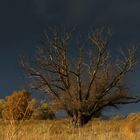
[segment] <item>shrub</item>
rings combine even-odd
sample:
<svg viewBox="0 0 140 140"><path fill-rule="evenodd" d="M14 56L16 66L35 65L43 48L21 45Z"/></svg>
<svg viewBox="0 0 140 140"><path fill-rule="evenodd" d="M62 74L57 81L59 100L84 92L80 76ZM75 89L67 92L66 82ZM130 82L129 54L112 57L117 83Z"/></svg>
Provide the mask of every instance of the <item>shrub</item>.
<svg viewBox="0 0 140 140"><path fill-rule="evenodd" d="M2 115L4 119L9 119L7 120L11 119L18 120L26 119L30 119L31 116L33 112L33 109L36 103L36 100L31 98L31 93L28 92L24 90L18 90L20 91L16 91L12 93L12 95L6 97L5 100L5 107L3 111Z"/></svg>
<svg viewBox="0 0 140 140"><path fill-rule="evenodd" d="M31 118L35 120L39 120L54 119L55 117L55 115L53 111L51 111L51 110L48 105L49 104L42 102L44 103L40 103L39 107L35 109L34 110L34 111Z"/></svg>

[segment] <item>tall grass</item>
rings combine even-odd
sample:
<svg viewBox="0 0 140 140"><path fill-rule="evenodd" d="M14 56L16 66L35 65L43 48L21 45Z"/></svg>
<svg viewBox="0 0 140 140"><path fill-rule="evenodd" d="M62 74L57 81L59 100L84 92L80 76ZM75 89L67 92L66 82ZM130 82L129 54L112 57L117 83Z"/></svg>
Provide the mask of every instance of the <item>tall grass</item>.
<svg viewBox="0 0 140 140"><path fill-rule="evenodd" d="M99 119L93 120L83 127L81 128L73 128L73 127L70 122L70 119L66 119L47 121L24 121L20 123L16 121L12 120L8 121L1 121L0 124L0 140L140 140L140 120L138 119L129 118L123 119L113 118L109 120L101 120ZM134 125L129 125L132 124Z"/></svg>

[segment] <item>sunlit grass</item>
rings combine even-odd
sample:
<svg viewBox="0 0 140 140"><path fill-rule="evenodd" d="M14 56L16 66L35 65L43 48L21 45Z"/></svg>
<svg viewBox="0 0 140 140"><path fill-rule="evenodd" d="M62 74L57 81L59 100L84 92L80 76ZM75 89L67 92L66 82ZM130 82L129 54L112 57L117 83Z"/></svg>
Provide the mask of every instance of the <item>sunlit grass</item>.
<svg viewBox="0 0 140 140"><path fill-rule="evenodd" d="M105 120L97 119L90 121L88 124L81 128L73 128L73 127L70 122L70 119L53 120L43 121L29 121L23 122L19 124L14 121L5 121L7 122L1 121L0 130L0 140L140 140L140 116L134 117L133 115L132 117L124 119L113 118L109 120Z"/></svg>

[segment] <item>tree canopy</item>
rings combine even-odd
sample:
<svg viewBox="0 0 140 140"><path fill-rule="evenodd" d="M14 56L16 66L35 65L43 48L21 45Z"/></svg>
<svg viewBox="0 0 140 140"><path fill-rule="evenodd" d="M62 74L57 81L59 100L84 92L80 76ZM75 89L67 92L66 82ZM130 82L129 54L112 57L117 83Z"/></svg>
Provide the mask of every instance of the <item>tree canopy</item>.
<svg viewBox="0 0 140 140"><path fill-rule="evenodd" d="M133 45L124 49L120 49L120 53L117 58L112 57L108 47L112 45L109 44L112 36L110 30L102 28L102 29L94 31L89 33L84 44L81 40L78 44L78 52L76 56L70 55L71 49L75 49L70 44L76 39L71 37L73 36L72 32L58 31L57 30L53 31L51 35L46 33L45 33L41 42L41 46L37 49L36 54L32 61L27 61L23 58L21 62L23 68L25 72L30 79L30 85L32 89L39 90L47 94L51 97L52 105L67 112L67 114L73 118L73 122L75 126L80 126L86 123L93 117L101 113L103 109L107 107L111 107L118 108L119 105L134 103L140 101L139 99L131 94L126 86L125 87L124 79L127 73L131 71L134 67L136 61L135 56L135 48ZM87 48L87 41L90 44Z"/></svg>

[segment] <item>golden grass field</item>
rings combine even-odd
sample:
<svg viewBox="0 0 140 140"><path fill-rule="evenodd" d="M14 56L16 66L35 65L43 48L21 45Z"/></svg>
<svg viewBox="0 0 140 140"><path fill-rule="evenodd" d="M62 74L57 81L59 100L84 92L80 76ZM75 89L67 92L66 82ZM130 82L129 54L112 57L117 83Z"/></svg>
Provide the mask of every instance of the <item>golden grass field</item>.
<svg viewBox="0 0 140 140"><path fill-rule="evenodd" d="M95 119L89 122L88 124L81 128L73 128L73 127L70 122L70 119L51 120L45 121L29 121L23 122L19 124L14 121L8 121L10 122L5 121L1 121L0 130L0 140L140 140L140 113L136 115L131 115L125 119L117 117L112 118L108 120Z"/></svg>

